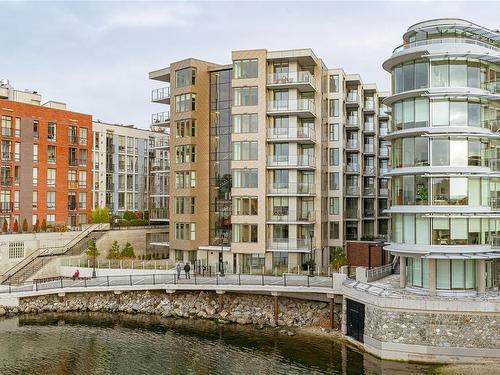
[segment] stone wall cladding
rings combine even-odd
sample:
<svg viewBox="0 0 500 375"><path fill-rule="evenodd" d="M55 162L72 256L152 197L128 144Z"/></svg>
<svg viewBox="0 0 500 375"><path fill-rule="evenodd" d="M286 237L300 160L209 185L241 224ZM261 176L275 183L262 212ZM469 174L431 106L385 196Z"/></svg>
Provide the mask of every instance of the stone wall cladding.
<svg viewBox="0 0 500 375"><path fill-rule="evenodd" d="M179 292L171 294L158 291L126 292L121 294L107 293L69 293L64 296L62 303L57 295L48 295L21 299L19 307L11 308L0 308L0 315L6 314L79 311L139 313L159 315L166 317L177 317L195 319L208 319L215 320L221 323L232 323L277 326L274 320L273 297L265 295L250 295L230 293L222 295L223 304L222 309L219 304L220 295L212 292ZM329 307L327 303L279 297L279 312L277 325L292 327L321 326L326 327L329 320ZM339 326L339 318L336 314L336 327Z"/></svg>
<svg viewBox="0 0 500 375"><path fill-rule="evenodd" d="M379 341L404 344L446 347L481 348L500 349L500 315L464 314L459 313L455 314L392 311L380 309L370 305L366 305L365 312L365 334Z"/></svg>

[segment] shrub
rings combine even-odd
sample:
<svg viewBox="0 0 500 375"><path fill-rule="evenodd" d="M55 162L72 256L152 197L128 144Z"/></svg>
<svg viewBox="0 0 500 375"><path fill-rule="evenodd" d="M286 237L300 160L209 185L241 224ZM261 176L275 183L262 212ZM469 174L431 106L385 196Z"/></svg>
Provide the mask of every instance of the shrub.
<svg viewBox="0 0 500 375"><path fill-rule="evenodd" d="M2 227L2 232L4 232L4 233L8 231L8 223L6 219L4 219Z"/></svg>
<svg viewBox="0 0 500 375"><path fill-rule="evenodd" d="M135 255L133 246L128 242L126 242L121 252L121 257L127 259L131 259L135 258Z"/></svg>
<svg viewBox="0 0 500 375"><path fill-rule="evenodd" d="M91 213L91 223L94 224L105 223L109 223L110 220L109 209L105 207L103 208L95 208Z"/></svg>
<svg viewBox="0 0 500 375"><path fill-rule="evenodd" d="M126 221L131 221L136 219L136 216L134 212L130 211L125 211L123 215L123 219L128 220Z"/></svg>
<svg viewBox="0 0 500 375"><path fill-rule="evenodd" d="M88 242L88 248L86 252L84 253L88 256L87 257L93 260L97 258L100 254L96 245L95 239L94 241L93 239Z"/></svg>
<svg viewBox="0 0 500 375"><path fill-rule="evenodd" d="M47 226L46 219L43 219L42 222L41 226L41 230L44 232L47 231Z"/></svg>
<svg viewBox="0 0 500 375"><path fill-rule="evenodd" d="M147 221L143 219L132 219L134 220L130 220L129 224L133 226L143 226L147 225Z"/></svg>
<svg viewBox="0 0 500 375"><path fill-rule="evenodd" d="M22 227L22 231L24 232L28 232L28 223L26 218L23 219Z"/></svg>
<svg viewBox="0 0 500 375"><path fill-rule="evenodd" d="M33 231L35 232L39 232L40 230L40 223L38 219L37 219L35 224L33 226Z"/></svg>
<svg viewBox="0 0 500 375"><path fill-rule="evenodd" d="M17 219L15 219L13 227L13 232L18 233L19 231L19 227Z"/></svg>
<svg viewBox="0 0 500 375"><path fill-rule="evenodd" d="M334 271L338 272L341 266L348 265L348 260L346 255L342 247L336 247L335 249L334 258L331 263L331 266Z"/></svg>

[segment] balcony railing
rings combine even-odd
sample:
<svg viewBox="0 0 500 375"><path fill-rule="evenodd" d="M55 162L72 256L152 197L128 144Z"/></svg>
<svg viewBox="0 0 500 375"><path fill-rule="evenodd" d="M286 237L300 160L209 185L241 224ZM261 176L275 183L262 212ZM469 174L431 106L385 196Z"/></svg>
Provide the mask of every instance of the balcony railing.
<svg viewBox="0 0 500 375"><path fill-rule="evenodd" d="M500 93L500 80L496 80L498 81L493 81L484 83L482 86L483 89L488 91L494 94Z"/></svg>
<svg viewBox="0 0 500 375"><path fill-rule="evenodd" d="M358 148L358 142L357 140L349 139L351 140L347 140L346 145L346 149L351 150L357 150Z"/></svg>
<svg viewBox="0 0 500 375"><path fill-rule="evenodd" d="M69 159L68 162L69 166L78 166L78 160L76 159Z"/></svg>
<svg viewBox="0 0 500 375"><path fill-rule="evenodd" d="M304 222L311 223L315 221L316 211L292 211L288 210L288 207L276 207L268 210L268 221L273 222Z"/></svg>
<svg viewBox="0 0 500 375"><path fill-rule="evenodd" d="M267 159L268 166L285 167L315 167L315 157L307 155L290 155L286 156L274 155L270 155Z"/></svg>
<svg viewBox="0 0 500 375"><path fill-rule="evenodd" d="M344 216L349 219L357 219L359 218L358 209L354 209L350 208L352 209L346 209L344 212Z"/></svg>
<svg viewBox="0 0 500 375"><path fill-rule="evenodd" d="M170 120L170 112L168 111L164 111L166 112L161 112L152 114L152 119L151 121L153 125L158 124L164 123L168 123Z"/></svg>
<svg viewBox="0 0 500 375"><path fill-rule="evenodd" d="M389 149L386 147L382 147L380 148L379 149L379 156L382 157L389 157Z"/></svg>
<svg viewBox="0 0 500 375"><path fill-rule="evenodd" d="M292 127L290 128L267 128L267 137L270 139L277 139L275 140L284 139L306 139L315 140L315 134L314 127Z"/></svg>
<svg viewBox="0 0 500 375"><path fill-rule="evenodd" d="M364 152L367 153L374 153L374 144L364 144Z"/></svg>
<svg viewBox="0 0 500 375"><path fill-rule="evenodd" d="M349 163L346 166L346 171L348 172L352 172L356 173L359 172L359 164Z"/></svg>
<svg viewBox="0 0 500 375"><path fill-rule="evenodd" d="M375 173L375 167L371 166L365 166L364 170L364 174L369 175L374 175Z"/></svg>
<svg viewBox="0 0 500 375"><path fill-rule="evenodd" d="M380 128L379 131L379 135L382 136L382 137L387 135L388 133L388 128Z"/></svg>
<svg viewBox="0 0 500 375"><path fill-rule="evenodd" d="M280 194L284 195L301 194L315 194L316 188L315 184L303 183L288 184L278 183L273 183L268 186L268 194Z"/></svg>
<svg viewBox="0 0 500 375"><path fill-rule="evenodd" d="M308 112L313 115L315 115L315 101L312 99L291 99L287 100L273 100L268 102L268 112L280 112L284 113L293 112Z"/></svg>
<svg viewBox="0 0 500 375"><path fill-rule="evenodd" d="M153 89L152 92L151 100L154 101L158 101L170 98L170 88L168 87L162 87L164 88Z"/></svg>
<svg viewBox="0 0 500 375"><path fill-rule="evenodd" d="M348 92L346 101L351 103L354 102L358 102L359 97L357 93L358 92Z"/></svg>
<svg viewBox="0 0 500 375"><path fill-rule="evenodd" d="M169 220L169 213L167 208L151 208L149 214L150 220Z"/></svg>
<svg viewBox="0 0 500 375"><path fill-rule="evenodd" d="M346 195L350 195L359 196L360 194L360 188L357 186L346 186Z"/></svg>
<svg viewBox="0 0 500 375"><path fill-rule="evenodd" d="M364 125L364 131L367 132L374 132L375 130L375 124L372 122L365 122Z"/></svg>
<svg viewBox="0 0 500 375"><path fill-rule="evenodd" d="M346 126L351 127L358 127L358 119L357 115L356 117L349 116L347 119L347 121Z"/></svg>
<svg viewBox="0 0 500 375"><path fill-rule="evenodd" d="M2 137L12 137L12 128L10 127L2 127Z"/></svg>
<svg viewBox="0 0 500 375"><path fill-rule="evenodd" d="M155 162L151 165L150 170L152 172L164 171L168 171L170 169L170 165L168 161L166 160L162 161Z"/></svg>
<svg viewBox="0 0 500 375"><path fill-rule="evenodd" d="M169 135L165 135L155 139L154 148L165 148L170 146L170 139Z"/></svg>
<svg viewBox="0 0 500 375"><path fill-rule="evenodd" d="M268 84L282 85L299 84L308 84L315 88L315 82L314 75L307 71L301 71L297 72L292 72L274 73L268 75Z"/></svg>
<svg viewBox="0 0 500 375"><path fill-rule="evenodd" d="M11 177L0 177L0 185L3 186L12 186L13 182L13 178Z"/></svg>
<svg viewBox="0 0 500 375"><path fill-rule="evenodd" d="M4 213L8 212L12 212L13 210L13 206L12 202L0 202L0 212Z"/></svg>
<svg viewBox="0 0 500 375"><path fill-rule="evenodd" d="M114 183L111 182L107 182L106 185L106 190L109 191L114 191Z"/></svg>
<svg viewBox="0 0 500 375"><path fill-rule="evenodd" d="M369 196L375 195L375 187L364 187L364 195L371 195Z"/></svg>
<svg viewBox="0 0 500 375"><path fill-rule="evenodd" d="M375 217L375 210L373 209L364 209L363 214L364 217L367 218L371 218Z"/></svg>
<svg viewBox="0 0 500 375"><path fill-rule="evenodd" d="M387 188L379 188L379 196L388 196L389 194L389 189Z"/></svg>
<svg viewBox="0 0 500 375"><path fill-rule="evenodd" d="M500 52L500 48L494 46L490 44L473 39L467 38L437 38L435 39L431 39L421 40L409 43L406 43L394 49L393 52L394 53L400 52L406 49L415 47L419 46L435 44L447 44L445 43L453 44L460 43L477 45L495 51Z"/></svg>
<svg viewBox="0 0 500 375"><path fill-rule="evenodd" d="M365 100L364 105L364 109L367 110L374 110L375 106L373 99L371 100Z"/></svg>
<svg viewBox="0 0 500 375"><path fill-rule="evenodd" d="M389 169L387 168L379 168L379 175L382 176L388 173L389 171Z"/></svg>
<svg viewBox="0 0 500 375"><path fill-rule="evenodd" d="M303 239L299 238L295 239L291 238L271 238L267 240L267 249L277 251L288 251L309 252L311 248L311 243L310 239ZM314 249L314 242L312 246Z"/></svg>
<svg viewBox="0 0 500 375"><path fill-rule="evenodd" d="M71 189L77 189L78 187L78 182L76 181L68 181L68 188Z"/></svg>

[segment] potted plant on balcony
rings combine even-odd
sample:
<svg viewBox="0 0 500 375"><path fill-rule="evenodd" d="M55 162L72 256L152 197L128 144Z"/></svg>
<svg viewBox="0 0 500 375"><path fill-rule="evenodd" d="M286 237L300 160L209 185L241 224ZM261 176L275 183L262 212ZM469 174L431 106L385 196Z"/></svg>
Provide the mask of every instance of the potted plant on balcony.
<svg viewBox="0 0 500 375"><path fill-rule="evenodd" d="M426 186L422 185L418 185L417 188L417 196L420 202L422 202L426 203L428 199L428 189Z"/></svg>

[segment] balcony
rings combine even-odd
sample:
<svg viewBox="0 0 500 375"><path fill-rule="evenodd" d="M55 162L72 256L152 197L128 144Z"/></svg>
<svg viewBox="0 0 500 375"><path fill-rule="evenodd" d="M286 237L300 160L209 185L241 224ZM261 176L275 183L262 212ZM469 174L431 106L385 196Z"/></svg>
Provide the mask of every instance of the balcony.
<svg viewBox="0 0 500 375"><path fill-rule="evenodd" d="M390 113L390 109L389 107L385 105L381 105L379 108L379 117L385 117L383 118L389 117Z"/></svg>
<svg viewBox="0 0 500 375"><path fill-rule="evenodd" d="M364 153L367 154L374 154L374 148L375 150L374 144L364 144Z"/></svg>
<svg viewBox="0 0 500 375"><path fill-rule="evenodd" d="M68 162L69 166L75 167L78 166L78 160L76 159L69 159Z"/></svg>
<svg viewBox="0 0 500 375"><path fill-rule="evenodd" d="M356 208L349 208L344 211L344 217L347 219L359 219L358 209Z"/></svg>
<svg viewBox="0 0 500 375"><path fill-rule="evenodd" d="M359 128L358 116L348 116L347 118L346 127L353 128Z"/></svg>
<svg viewBox="0 0 500 375"><path fill-rule="evenodd" d="M310 169L315 169L315 156L303 155L269 155L267 158L267 167L276 168L287 168Z"/></svg>
<svg viewBox="0 0 500 375"><path fill-rule="evenodd" d="M366 218L374 218L375 216L375 212L373 208L365 208L363 211L363 217Z"/></svg>
<svg viewBox="0 0 500 375"><path fill-rule="evenodd" d="M311 247L314 248L314 243L311 245L310 239L303 239L299 238L295 239L285 238L272 238L268 240L266 246L266 250L271 251L297 252L310 253Z"/></svg>
<svg viewBox="0 0 500 375"><path fill-rule="evenodd" d="M381 168L383 167L379 168L379 176L382 176L388 173L389 171L389 169L387 168Z"/></svg>
<svg viewBox="0 0 500 375"><path fill-rule="evenodd" d="M287 184L281 183L273 183L268 186L268 194L273 195L316 195L316 184L302 183Z"/></svg>
<svg viewBox="0 0 500 375"><path fill-rule="evenodd" d="M168 135L163 135L160 137L156 138L153 147L152 145L152 149L162 149L169 148L170 146L170 136Z"/></svg>
<svg viewBox="0 0 500 375"><path fill-rule="evenodd" d="M389 158L389 149L386 147L382 147L380 148L379 149L379 157L382 158Z"/></svg>
<svg viewBox="0 0 500 375"><path fill-rule="evenodd" d="M316 91L315 80L314 75L307 71L301 71L297 72L289 72L277 73L269 74L267 80L267 87L273 87L277 89L295 88L301 91Z"/></svg>
<svg viewBox="0 0 500 375"><path fill-rule="evenodd" d="M77 181L68 181L68 189L78 189L78 185L79 186Z"/></svg>
<svg viewBox="0 0 500 375"><path fill-rule="evenodd" d="M369 99L365 99L364 106L364 108L363 108L365 112L374 112L375 110L375 104L373 98Z"/></svg>
<svg viewBox="0 0 500 375"><path fill-rule="evenodd" d="M364 187L363 191L365 196L375 196L375 187L371 186L366 186L368 187Z"/></svg>
<svg viewBox="0 0 500 375"><path fill-rule="evenodd" d="M315 101L312 99L291 99L289 100L273 100L268 102L268 106L267 111L268 115L282 115L286 114L291 115L295 115L301 117L316 117L315 108Z"/></svg>
<svg viewBox="0 0 500 375"><path fill-rule="evenodd" d="M161 112L152 114L151 124L154 126L164 126L170 123L170 112L168 111L163 111L165 112Z"/></svg>
<svg viewBox="0 0 500 375"><path fill-rule="evenodd" d="M288 210L288 207L276 207L273 209L272 207L268 212L268 222L271 223L275 222L284 223L282 222L291 223L295 223L299 224L303 223L306 224L315 222L316 211L292 211Z"/></svg>
<svg viewBox="0 0 500 375"><path fill-rule="evenodd" d="M164 172L169 171L170 167L170 165L168 161L166 160L162 160L164 161L157 161L152 164L150 168L151 173L156 172Z"/></svg>
<svg viewBox="0 0 500 375"><path fill-rule="evenodd" d="M155 103L171 104L170 103L170 88L168 87L164 87L162 88L154 89L152 90L151 101Z"/></svg>
<svg viewBox="0 0 500 375"><path fill-rule="evenodd" d="M364 132L367 133L374 133L375 131L375 124L372 122L365 122L364 125Z"/></svg>
<svg viewBox="0 0 500 375"><path fill-rule="evenodd" d="M346 189L346 195L351 196L359 196L360 194L360 188L357 186L346 186L345 191Z"/></svg>
<svg viewBox="0 0 500 375"><path fill-rule="evenodd" d="M379 136L383 137L388 135L388 128L380 128L379 131Z"/></svg>
<svg viewBox="0 0 500 375"><path fill-rule="evenodd" d="M294 141L300 142L315 143L315 132L314 127L310 126L305 127L279 128L267 128L267 137L268 141L287 141L285 142Z"/></svg>
<svg viewBox="0 0 500 375"><path fill-rule="evenodd" d="M150 220L155 221L169 221L169 213L167 208L152 208L151 210L150 208L149 216Z"/></svg>
<svg viewBox="0 0 500 375"><path fill-rule="evenodd" d="M349 173L359 173L359 164L355 163L349 163L347 164L346 165L346 172Z"/></svg>
<svg viewBox="0 0 500 375"><path fill-rule="evenodd" d="M3 152L2 152L1 156L1 160L4 161L8 162L12 161L12 157L11 152L7 151Z"/></svg>
<svg viewBox="0 0 500 375"><path fill-rule="evenodd" d="M357 92L349 91L351 92L348 92L346 100L346 105L349 106L355 105L359 105L359 96Z"/></svg>
<svg viewBox="0 0 500 375"><path fill-rule="evenodd" d="M379 196L388 197L389 195L389 189L387 188L379 188Z"/></svg>
<svg viewBox="0 0 500 375"><path fill-rule="evenodd" d="M12 128L10 127L2 127L2 137L12 137Z"/></svg>
<svg viewBox="0 0 500 375"><path fill-rule="evenodd" d="M106 182L106 191L114 191L114 183L110 182Z"/></svg>
<svg viewBox="0 0 500 375"><path fill-rule="evenodd" d="M358 146L359 148L359 144L357 140L353 139L348 139L346 143L346 150L349 151L359 151Z"/></svg>
<svg viewBox="0 0 500 375"><path fill-rule="evenodd" d="M68 204L68 210L73 211L75 211L77 209L77 205L76 202L72 202Z"/></svg>
<svg viewBox="0 0 500 375"><path fill-rule="evenodd" d="M68 138L68 143L73 145L77 145L78 143L78 137L75 135L69 135Z"/></svg>
<svg viewBox="0 0 500 375"><path fill-rule="evenodd" d="M364 170L364 174L367 175L375 175L375 167L373 166L365 166Z"/></svg>
<svg viewBox="0 0 500 375"><path fill-rule="evenodd" d="M482 88L487 91L488 91L493 94L499 94L500 92L500 80L496 80L498 81L494 81L483 83Z"/></svg>

